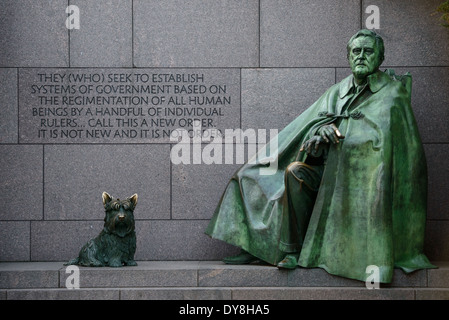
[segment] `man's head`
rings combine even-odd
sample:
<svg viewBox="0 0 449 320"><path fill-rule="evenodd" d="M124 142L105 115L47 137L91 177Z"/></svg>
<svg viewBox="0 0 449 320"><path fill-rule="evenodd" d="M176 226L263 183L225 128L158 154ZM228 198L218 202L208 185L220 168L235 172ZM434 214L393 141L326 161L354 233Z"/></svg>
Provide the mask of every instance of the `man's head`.
<svg viewBox="0 0 449 320"><path fill-rule="evenodd" d="M373 31L364 29L358 32L353 36L352 36L347 45L348 59L351 68L354 76L358 80L364 80L369 75L377 71L384 59L384 46L383 39Z"/></svg>

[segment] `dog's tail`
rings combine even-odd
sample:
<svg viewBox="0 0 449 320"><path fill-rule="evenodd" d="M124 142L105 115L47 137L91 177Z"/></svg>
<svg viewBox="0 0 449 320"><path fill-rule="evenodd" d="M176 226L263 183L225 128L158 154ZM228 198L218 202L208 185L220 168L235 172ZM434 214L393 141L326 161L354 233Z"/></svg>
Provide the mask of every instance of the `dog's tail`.
<svg viewBox="0 0 449 320"><path fill-rule="evenodd" d="M64 263L64 266L73 265L78 265L79 263L79 257L75 258L71 260L66 263Z"/></svg>

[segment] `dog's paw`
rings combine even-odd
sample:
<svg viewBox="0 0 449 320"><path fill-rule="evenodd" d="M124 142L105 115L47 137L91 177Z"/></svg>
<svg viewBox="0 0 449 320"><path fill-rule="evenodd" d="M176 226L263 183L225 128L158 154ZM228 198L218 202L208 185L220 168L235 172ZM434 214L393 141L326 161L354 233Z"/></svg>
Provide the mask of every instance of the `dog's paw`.
<svg viewBox="0 0 449 320"><path fill-rule="evenodd" d="M108 267L122 267L122 265L121 261L117 260L113 260L111 261L110 261L108 265L110 266Z"/></svg>
<svg viewBox="0 0 449 320"><path fill-rule="evenodd" d="M137 266L137 262L133 260L128 260L130 261L126 261L125 264L127 266Z"/></svg>

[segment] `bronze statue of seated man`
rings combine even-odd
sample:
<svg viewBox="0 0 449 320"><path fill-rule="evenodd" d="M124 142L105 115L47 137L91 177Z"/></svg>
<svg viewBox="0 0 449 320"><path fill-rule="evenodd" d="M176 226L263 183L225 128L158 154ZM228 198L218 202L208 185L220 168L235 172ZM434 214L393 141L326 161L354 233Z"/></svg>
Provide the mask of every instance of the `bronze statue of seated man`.
<svg viewBox="0 0 449 320"><path fill-rule="evenodd" d="M347 43L347 55L352 74L326 91L315 103L279 132L277 156L278 169L273 175L260 175L258 169L267 164L259 163L247 163L232 177L206 230L206 234L241 248L241 254L223 259L225 263L241 264L261 260L281 268L320 267L332 274L365 281L367 266L374 265L380 269L380 282L391 282L394 268L398 267L408 272L424 268L433 268L423 251L427 201L427 171L426 160L411 105L411 75L396 76L392 70L380 71L379 68L384 59L384 44L382 38L372 30L359 30Z"/></svg>

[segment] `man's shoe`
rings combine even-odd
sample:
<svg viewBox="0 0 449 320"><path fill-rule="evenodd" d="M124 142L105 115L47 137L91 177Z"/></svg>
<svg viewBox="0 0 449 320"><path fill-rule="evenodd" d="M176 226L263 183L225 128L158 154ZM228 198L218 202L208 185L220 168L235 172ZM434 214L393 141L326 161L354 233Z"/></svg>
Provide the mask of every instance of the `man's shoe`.
<svg viewBox="0 0 449 320"><path fill-rule="evenodd" d="M295 255L289 254L283 260L279 262L277 266L278 268L289 269L295 269L298 265L297 261L297 257Z"/></svg>
<svg viewBox="0 0 449 320"><path fill-rule="evenodd" d="M224 263L229 264L248 264L253 262L259 260L258 258L243 250L240 253L240 254L234 256L226 257L223 260Z"/></svg>

